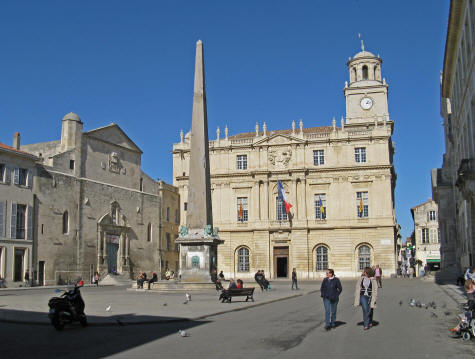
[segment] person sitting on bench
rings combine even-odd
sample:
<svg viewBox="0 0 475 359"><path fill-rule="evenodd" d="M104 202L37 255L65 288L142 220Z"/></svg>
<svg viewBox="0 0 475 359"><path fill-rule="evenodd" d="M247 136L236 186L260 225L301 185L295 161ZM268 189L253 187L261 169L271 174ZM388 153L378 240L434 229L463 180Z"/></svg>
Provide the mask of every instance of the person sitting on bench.
<svg viewBox="0 0 475 359"><path fill-rule="evenodd" d="M158 281L158 277L156 273L154 272L151 273L152 277L149 281L148 279L148 288L150 291L151 285L151 284Z"/></svg>
<svg viewBox="0 0 475 359"><path fill-rule="evenodd" d="M237 289L242 289L243 287L243 281L241 279L237 279Z"/></svg>

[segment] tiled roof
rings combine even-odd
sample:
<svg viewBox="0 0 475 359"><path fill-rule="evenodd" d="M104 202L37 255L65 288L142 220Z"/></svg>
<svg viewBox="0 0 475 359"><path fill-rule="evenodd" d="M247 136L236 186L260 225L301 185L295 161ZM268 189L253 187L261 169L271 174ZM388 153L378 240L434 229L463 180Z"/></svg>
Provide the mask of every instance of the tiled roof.
<svg viewBox="0 0 475 359"><path fill-rule="evenodd" d="M307 134L310 133L322 133L331 132L332 128L331 126L323 126L320 127L303 128L303 133ZM247 133L242 133L231 136L229 136L229 139L238 139L251 138L256 137L256 132L245 132ZM290 135L292 134L292 129L288 129L286 130L271 130L267 131L267 135L270 136L277 134ZM259 136L263 136L263 131L259 131ZM295 132L297 135L300 131L300 129L296 129Z"/></svg>
<svg viewBox="0 0 475 359"><path fill-rule="evenodd" d="M13 152L18 154L21 155L31 157L31 158L36 160L39 159L38 157L30 153L24 151L18 150L13 147L7 145L0 142L0 150L5 150L9 152Z"/></svg>

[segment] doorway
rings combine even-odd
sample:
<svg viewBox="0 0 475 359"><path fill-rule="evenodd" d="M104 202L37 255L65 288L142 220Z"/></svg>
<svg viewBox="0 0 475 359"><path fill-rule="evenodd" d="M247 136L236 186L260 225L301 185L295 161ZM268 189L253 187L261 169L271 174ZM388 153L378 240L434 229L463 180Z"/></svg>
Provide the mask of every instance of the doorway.
<svg viewBox="0 0 475 359"><path fill-rule="evenodd" d="M14 254L14 282L22 282L23 280L24 259L24 253L25 253L24 249L15 249Z"/></svg>
<svg viewBox="0 0 475 359"><path fill-rule="evenodd" d="M279 278L287 278L288 276L288 265L289 247L274 247L274 277Z"/></svg>
<svg viewBox="0 0 475 359"><path fill-rule="evenodd" d="M109 273L117 274L117 259L119 247L119 244L112 241L111 242L107 242L106 247L107 260L108 272Z"/></svg>
<svg viewBox="0 0 475 359"><path fill-rule="evenodd" d="M45 281L44 275L45 271L45 261L39 261L38 276L38 283L40 286L44 286L45 285L44 281Z"/></svg>

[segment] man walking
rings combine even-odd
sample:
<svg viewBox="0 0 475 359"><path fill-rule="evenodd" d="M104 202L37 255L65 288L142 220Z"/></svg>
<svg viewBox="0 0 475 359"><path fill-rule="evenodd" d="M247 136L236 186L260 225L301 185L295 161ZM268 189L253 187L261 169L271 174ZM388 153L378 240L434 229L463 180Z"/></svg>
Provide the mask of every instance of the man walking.
<svg viewBox="0 0 475 359"><path fill-rule="evenodd" d="M293 268L292 275L292 283L291 290L293 290L294 288L294 284L296 290L300 289L298 287L297 281L297 277L296 268Z"/></svg>

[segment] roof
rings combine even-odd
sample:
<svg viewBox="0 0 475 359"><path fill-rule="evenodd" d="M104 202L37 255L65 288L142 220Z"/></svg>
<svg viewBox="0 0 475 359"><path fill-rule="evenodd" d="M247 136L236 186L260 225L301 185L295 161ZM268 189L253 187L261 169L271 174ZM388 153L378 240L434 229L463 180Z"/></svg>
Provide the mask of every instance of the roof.
<svg viewBox="0 0 475 359"><path fill-rule="evenodd" d="M33 160L38 160L40 159L36 156L30 153L24 151L18 150L13 147L7 145L0 142L0 151L5 150L3 151L14 153L21 156L28 157Z"/></svg>
<svg viewBox="0 0 475 359"><path fill-rule="evenodd" d="M323 126L320 127L303 128L303 133L324 133L333 131L331 126ZM227 137L230 139L237 139L252 138L256 137L256 132L248 132L242 133ZM286 135L292 135L292 129L288 129L286 130L278 130L266 131L267 136L279 134ZM262 131L258 132L258 136L263 136L263 132ZM300 132L300 129L296 129L295 132L296 134Z"/></svg>
<svg viewBox="0 0 475 359"><path fill-rule="evenodd" d="M86 135L92 135L92 137L104 140L111 140L107 137L109 137L111 133L106 131L112 130L116 130L116 132L119 136L123 142L120 144L115 141L115 144L127 147L133 150L142 154L143 153L141 150L128 136L120 127L120 126L112 122L111 124L91 130L83 133Z"/></svg>
<svg viewBox="0 0 475 359"><path fill-rule="evenodd" d="M360 52L356 54L353 58L354 59L358 58L371 57L377 57L374 54L368 51L363 50L363 51Z"/></svg>

